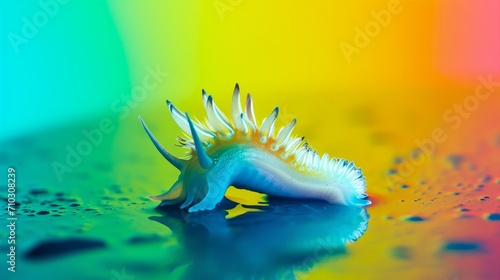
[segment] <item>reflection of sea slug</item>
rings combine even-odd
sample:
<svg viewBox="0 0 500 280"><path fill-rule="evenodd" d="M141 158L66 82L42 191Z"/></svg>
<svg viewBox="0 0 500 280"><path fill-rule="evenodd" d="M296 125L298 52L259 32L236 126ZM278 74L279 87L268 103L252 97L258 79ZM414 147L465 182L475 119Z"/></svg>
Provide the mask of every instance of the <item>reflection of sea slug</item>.
<svg viewBox="0 0 500 280"><path fill-rule="evenodd" d="M191 154L187 160L175 157L162 147L139 117L147 133L160 153L174 166L181 171L180 176L169 191L157 196L150 196L151 199L163 201L161 205L182 203L181 208L190 207L189 212L213 209L222 200L227 188L232 185L236 187L282 197L320 199L337 204L362 206L370 204L365 193L366 182L360 168L356 168L354 164L343 159L329 158L328 153L320 157L303 138L289 137L296 123L295 119L279 130L275 138L273 134L274 126L278 113L278 107L258 126L255 118L251 96L247 95L245 110L241 109L239 88L237 84L233 93L232 108L233 123L218 109L211 96L203 92L203 99L208 119L204 124L190 120L188 113L182 113L167 100L168 108L174 120L191 139L177 137L181 146L191 149Z"/></svg>
<svg viewBox="0 0 500 280"><path fill-rule="evenodd" d="M162 215L155 215L149 218L168 227L179 244L178 261L167 264L166 270L172 271L179 266L186 267L180 279L301 279L293 276L300 273L309 272L313 265L326 261L335 256L339 257L349 251L347 243L352 243L361 237L367 229L369 217L365 208L335 205L321 201L286 199L271 197L266 205L245 205L250 209L260 211L252 211L227 219L227 212L223 210L235 206L228 203L216 210L193 213L187 213L172 206L158 207L154 209Z"/></svg>

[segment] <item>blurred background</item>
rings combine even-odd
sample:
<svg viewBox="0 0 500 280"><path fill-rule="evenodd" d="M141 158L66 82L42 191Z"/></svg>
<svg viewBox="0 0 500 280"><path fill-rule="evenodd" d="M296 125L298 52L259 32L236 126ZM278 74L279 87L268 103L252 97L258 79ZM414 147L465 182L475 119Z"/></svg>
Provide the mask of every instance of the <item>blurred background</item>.
<svg viewBox="0 0 500 280"><path fill-rule="evenodd" d="M148 220L156 205L143 197L168 189L179 175L152 147L136 117L141 115L164 146L178 156L187 152L172 145L181 132L169 115L164 100L171 100L179 109L203 120L201 89L208 91L223 111L229 114L231 92L236 82L244 93L251 92L258 120L264 119L276 105L280 106L279 126L297 118L296 135L305 136L317 151L352 160L366 173L368 192L374 204L367 209L371 218L365 235L347 248L349 253L319 261L300 272L291 268L296 279L321 279L337 277L376 279L398 276L419 279L449 279L492 278L500 272L490 261L500 257L498 245L493 243L500 235L499 215L500 183L500 128L498 124L500 98L500 1L441 0L437 1L383 0L355 1L351 3L225 0L201 1L197 4L168 1L72 1L43 0L22 3L6 1L1 4L0 163L2 170L15 166L18 178L18 198L23 210L18 231L20 253L25 255L45 241L77 236L102 240L107 249L73 256L68 259L20 259L18 278L31 275L23 266L37 268L48 278L84 275L82 279L121 279L125 271L137 279L171 276L179 278L188 259L175 256L182 235ZM124 245L122 241L151 235L159 237L143 245ZM242 203L253 204L255 194L230 190ZM166 254L173 265L166 270L158 254ZM90 272L74 265L81 260L97 270ZM148 246L138 265L137 246ZM54 213L57 195L67 197ZM231 216L244 215L247 210L238 209ZM56 269L67 262L64 271ZM120 251L121 257L109 260ZM6 198L6 186L0 192Z"/></svg>

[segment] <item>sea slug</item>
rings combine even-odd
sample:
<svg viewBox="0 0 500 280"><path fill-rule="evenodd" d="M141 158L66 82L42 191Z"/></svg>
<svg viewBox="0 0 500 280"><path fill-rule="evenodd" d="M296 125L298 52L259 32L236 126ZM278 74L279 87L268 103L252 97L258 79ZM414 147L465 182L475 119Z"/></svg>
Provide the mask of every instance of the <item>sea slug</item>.
<svg viewBox="0 0 500 280"><path fill-rule="evenodd" d="M254 114L252 95L247 95L244 112L241 107L239 85L235 85L232 102L232 122L218 109L211 96L202 90L203 101L207 115L205 124L191 120L187 112L183 114L167 99L168 109L174 120L188 137L177 137L180 145L190 150L190 155L184 159L176 157L164 149L145 124L141 116L139 119L152 142L165 159L181 172L177 180L169 190L163 194L149 197L150 199L162 201L161 205L182 203L181 208L189 207L187 211L192 212L214 209L223 198L227 188L231 186L276 196L296 198L318 199L341 205L365 206L370 204L366 194L366 181L360 168L355 167L354 163L343 159L331 158L326 153L322 156L308 144L304 137L291 137L292 131L296 124L296 118L280 129L274 137L274 126L279 110L277 106L259 127Z"/></svg>

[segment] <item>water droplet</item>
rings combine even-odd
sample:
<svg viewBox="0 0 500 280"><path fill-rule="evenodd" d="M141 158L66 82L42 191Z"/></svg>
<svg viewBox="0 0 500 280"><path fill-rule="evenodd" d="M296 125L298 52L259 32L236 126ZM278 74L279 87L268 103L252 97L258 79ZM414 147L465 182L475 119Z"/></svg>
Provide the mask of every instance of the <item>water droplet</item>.
<svg viewBox="0 0 500 280"><path fill-rule="evenodd" d="M485 220L494 221L500 221L500 213L489 213L491 214L487 214L485 218L487 219Z"/></svg>
<svg viewBox="0 0 500 280"><path fill-rule="evenodd" d="M390 169L385 173L388 175L398 174L396 173L398 172L394 169Z"/></svg>
<svg viewBox="0 0 500 280"><path fill-rule="evenodd" d="M460 252L479 252L483 251L483 249L480 243L474 242L449 241L451 242L449 242L445 243L442 249L445 251L462 253Z"/></svg>
<svg viewBox="0 0 500 280"><path fill-rule="evenodd" d="M138 236L131 237L127 242L130 244L141 244L146 243L157 242L162 240L161 237L155 234L152 235Z"/></svg>
<svg viewBox="0 0 500 280"><path fill-rule="evenodd" d="M485 175L482 180L483 183L486 183L490 181L491 180L491 176L487 175Z"/></svg>
<svg viewBox="0 0 500 280"><path fill-rule="evenodd" d="M36 259L44 259L48 257L54 257L66 254L79 252L91 249L100 248L105 247L105 243L99 240L83 239L69 239L67 240L54 240L42 242L38 244L27 253L26 256L27 258Z"/></svg>
<svg viewBox="0 0 500 280"><path fill-rule="evenodd" d="M403 162L403 158L399 156L397 157L395 157L394 160L394 164L399 164Z"/></svg>
<svg viewBox="0 0 500 280"><path fill-rule="evenodd" d="M457 169L460 165L463 160L463 156L459 155L449 155L447 158L447 159L450 163L453 169Z"/></svg>
<svg viewBox="0 0 500 280"><path fill-rule="evenodd" d="M30 194L35 195L47 194L48 192L47 190L43 189L33 189L29 191Z"/></svg>
<svg viewBox="0 0 500 280"><path fill-rule="evenodd" d="M410 248L403 246L400 246L392 248L391 253L392 257L397 258L395 259L407 260L411 258L411 253Z"/></svg>
<svg viewBox="0 0 500 280"><path fill-rule="evenodd" d="M467 214L463 215L462 215L457 218L460 219L470 219L474 217L470 215L465 215Z"/></svg>
<svg viewBox="0 0 500 280"><path fill-rule="evenodd" d="M404 218L406 221L415 222L421 222L426 220L427 219L419 216L408 216Z"/></svg>

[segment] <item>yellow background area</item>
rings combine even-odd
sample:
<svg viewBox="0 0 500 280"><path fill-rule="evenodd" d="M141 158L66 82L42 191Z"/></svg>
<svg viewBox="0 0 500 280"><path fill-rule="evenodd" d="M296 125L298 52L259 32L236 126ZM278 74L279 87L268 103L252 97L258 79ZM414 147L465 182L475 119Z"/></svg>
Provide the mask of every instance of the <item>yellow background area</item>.
<svg viewBox="0 0 500 280"><path fill-rule="evenodd" d="M466 42L469 38L446 37L448 41L442 39L442 29L459 22L461 27L475 18L458 12L455 17L444 17L442 12L453 4L449 1L394 1L338 2L218 1L207 1L196 7L189 4L166 3L161 6L155 1L145 1L140 3L113 3L111 7L129 57L133 85L141 85L147 65L157 65L170 76L154 90L135 112L159 127L155 132L166 146L175 142L174 137L179 131L169 119L164 99L169 99L181 110L201 119L205 116L201 100L201 88L212 94L219 108L229 114L231 93L235 83L239 83L243 94L249 92L253 94L257 118L262 121L276 105L281 109L278 125L284 125L294 117L299 121L295 132L298 136L306 136L310 144L320 152L353 160L365 170L379 173L398 155L408 155L411 150L419 147L415 143L431 137L436 127L445 131L446 143L437 147L451 152L472 148L466 141L471 137L493 137L486 127L493 125L494 108L499 104L498 85L487 98L467 107L467 118L459 114L453 104L463 104L467 97L473 98L479 83L478 76L497 75L490 67L476 67L464 75L443 66L442 48ZM444 114L451 109L448 118L459 116L460 124L459 129L451 128L457 120L445 119ZM484 36L485 46L494 47L493 38ZM377 191L373 177L368 177L371 192ZM340 47L348 45L356 49L354 53L347 53ZM130 125L138 130L135 118L130 118ZM472 57L477 49L470 49Z"/></svg>

